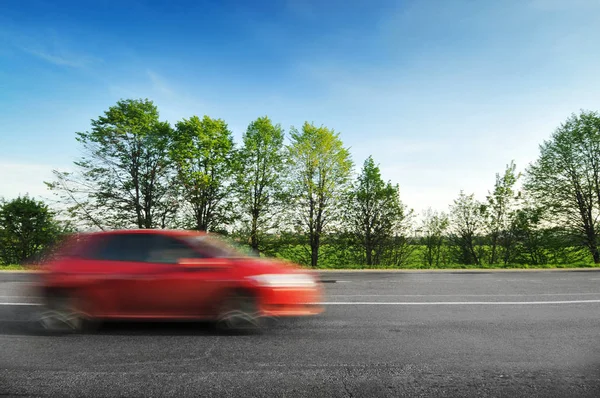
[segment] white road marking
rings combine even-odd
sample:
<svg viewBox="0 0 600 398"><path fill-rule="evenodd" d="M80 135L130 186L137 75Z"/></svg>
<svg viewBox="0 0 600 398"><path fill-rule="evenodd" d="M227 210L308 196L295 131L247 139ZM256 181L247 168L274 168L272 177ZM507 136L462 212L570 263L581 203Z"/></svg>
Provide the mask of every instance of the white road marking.
<svg viewBox="0 0 600 398"><path fill-rule="evenodd" d="M596 293L551 293L529 294L390 294L386 295L376 294L344 295L332 294L327 297L525 297L548 296L573 296L596 295L600 295L600 292Z"/></svg>
<svg viewBox="0 0 600 398"><path fill-rule="evenodd" d="M354 302L350 301L346 302L338 301L329 302L311 303L309 304L326 305L356 305L397 305L401 306L422 305L546 305L569 304L591 304L600 303L600 299L594 300L574 300L552 301L456 301L420 302ZM28 302L0 302L0 306L42 306L42 303Z"/></svg>
<svg viewBox="0 0 600 398"><path fill-rule="evenodd" d="M583 304L600 303L600 300L573 300L571 301L539 301L517 302L496 302L492 301L474 302L322 302L317 304L324 305L397 305L401 306L420 305L534 305L579 304Z"/></svg>
<svg viewBox="0 0 600 398"><path fill-rule="evenodd" d="M412 274L405 278L400 278L388 279L382 278L374 279L362 278L346 282L359 283L372 283L370 284L381 283L397 284L408 283L436 283L440 282L449 283L465 283L465 279L464 275L457 275L453 277L435 278L431 278L431 275L426 275ZM580 279L570 278L558 277L538 279L527 278L513 279L500 278L496 275L492 275L495 279L485 279L489 282L525 283L529 283L546 284L557 281L575 281ZM589 277L585 277L584 281L600 280L600 278ZM484 276L490 276L489 274Z"/></svg>

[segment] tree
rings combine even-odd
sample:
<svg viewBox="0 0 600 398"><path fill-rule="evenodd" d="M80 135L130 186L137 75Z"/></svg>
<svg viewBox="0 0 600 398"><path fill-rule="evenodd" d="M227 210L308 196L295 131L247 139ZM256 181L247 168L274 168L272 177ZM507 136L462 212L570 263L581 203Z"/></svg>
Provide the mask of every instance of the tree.
<svg viewBox="0 0 600 398"><path fill-rule="evenodd" d="M291 189L295 202L292 206L299 226L308 236L310 248L310 263L313 267L317 266L322 235L327 228L332 226L340 209L339 203L343 195L347 190L352 166L352 161L348 149L344 148L338 133L323 126L317 127L305 121L301 131L291 128L291 143L288 147L289 160L292 172Z"/></svg>
<svg viewBox="0 0 600 398"><path fill-rule="evenodd" d="M417 246L413 244L414 240L410 238L409 234L412 227L413 209L407 210L405 206L403 210L404 214L402 223L400 223L392 236L386 239L383 253L383 263L387 264L394 267L399 267L406 263L411 257Z"/></svg>
<svg viewBox="0 0 600 398"><path fill-rule="evenodd" d="M510 232L514 237L515 247L509 261L511 260L516 262L535 265L548 263L544 242L545 232L541 226L543 215L543 209L529 204L516 210L510 226Z"/></svg>
<svg viewBox="0 0 600 398"><path fill-rule="evenodd" d="M55 218L54 214L45 203L25 196L20 196L10 201L0 200L0 263L7 264L22 264L49 246L56 242L63 232L63 228Z"/></svg>
<svg viewBox="0 0 600 398"><path fill-rule="evenodd" d="M438 267L443 260L442 255L443 247L446 233L449 226L449 219L447 213L434 211L430 207L424 214L420 229L422 236L422 241L425 247L425 249L422 255L423 257L424 263L431 267L433 266Z"/></svg>
<svg viewBox="0 0 600 398"><path fill-rule="evenodd" d="M381 177L380 169L374 162L370 155L364 163L361 173L348 196L348 210L346 216L356 243L362 248L366 265L377 265L381 263L386 245L404 219L404 208L400 200L398 185L394 186L389 182L385 183Z"/></svg>
<svg viewBox="0 0 600 398"><path fill-rule="evenodd" d="M502 257L505 263L510 255L508 251L512 244L508 231L511 223L511 217L514 213L514 208L516 200L516 195L514 187L521 174L516 174L516 166L513 160L506 168L504 174L496 174L496 180L493 192L490 192L487 198L487 230L490 240L490 253L489 264L498 264L500 248L502 249Z"/></svg>
<svg viewBox="0 0 600 398"><path fill-rule="evenodd" d="M485 206L474 198L474 194L467 195L461 190L459 196L450 207L450 212L451 240L457 250L457 257L458 263L469 265L481 265L481 260L479 246L477 240L481 233L484 224Z"/></svg>
<svg viewBox="0 0 600 398"><path fill-rule="evenodd" d="M170 165L166 153L172 130L168 122L160 122L157 107L150 100L121 100L111 107L99 118L91 121L92 131L76 133L78 142L83 146L84 157L74 163L77 172L69 173L54 171L55 181L47 184L49 188L57 193L70 207L70 211L77 219L98 228L126 228L130 227L145 228L166 227L175 213L177 201L175 200Z"/></svg>
<svg viewBox="0 0 600 398"><path fill-rule="evenodd" d="M249 125L243 137L243 146L239 152L236 173L236 188L238 200L242 212L246 217L244 221L249 232L250 245L254 250L259 251L261 233L272 228L275 216L279 213L284 202L282 175L284 168L283 148L284 134L283 130L279 124L274 125L268 117L260 117Z"/></svg>
<svg viewBox="0 0 600 398"><path fill-rule="evenodd" d="M215 119L205 116L201 119L196 115L188 119L184 119L176 124L176 129L170 153L170 157L176 166L177 174L177 180L181 186L181 191L184 199L191 209L193 216L193 228L205 231L213 230L221 226L226 221L228 205L227 199L231 191L231 180L233 175L234 155L234 145L232 134L223 120Z"/></svg>
<svg viewBox="0 0 600 398"><path fill-rule="evenodd" d="M525 189L544 209L554 223L572 231L581 244L589 250L594 263L600 263L600 252L598 246L598 217L600 210L600 117L596 112L582 112L578 115L572 114L552 135L551 139L546 141L541 145L539 158L527 169L526 176Z"/></svg>

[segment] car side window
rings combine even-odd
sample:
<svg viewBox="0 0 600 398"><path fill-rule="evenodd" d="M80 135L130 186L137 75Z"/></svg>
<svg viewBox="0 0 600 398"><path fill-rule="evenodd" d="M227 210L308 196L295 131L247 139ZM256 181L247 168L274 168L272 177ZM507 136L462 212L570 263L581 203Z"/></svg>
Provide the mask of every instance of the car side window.
<svg viewBox="0 0 600 398"><path fill-rule="evenodd" d="M207 258L185 242L179 239L167 236L156 235L152 246L150 249L148 261L150 262L176 264L180 260L186 258Z"/></svg>
<svg viewBox="0 0 600 398"><path fill-rule="evenodd" d="M115 234L102 237L95 246L95 250L90 254L92 258L97 260L114 261L141 262L148 262L149 252L153 244L153 236L149 234Z"/></svg>

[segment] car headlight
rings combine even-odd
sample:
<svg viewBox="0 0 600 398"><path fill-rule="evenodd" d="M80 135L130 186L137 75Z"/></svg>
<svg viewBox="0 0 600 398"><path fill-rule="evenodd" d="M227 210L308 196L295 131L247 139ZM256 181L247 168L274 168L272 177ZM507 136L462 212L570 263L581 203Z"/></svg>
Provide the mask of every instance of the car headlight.
<svg viewBox="0 0 600 398"><path fill-rule="evenodd" d="M257 282L259 285L267 287L290 287L294 288L307 287L315 287L317 284L316 280L310 275L304 274L263 274L250 277L249 278Z"/></svg>

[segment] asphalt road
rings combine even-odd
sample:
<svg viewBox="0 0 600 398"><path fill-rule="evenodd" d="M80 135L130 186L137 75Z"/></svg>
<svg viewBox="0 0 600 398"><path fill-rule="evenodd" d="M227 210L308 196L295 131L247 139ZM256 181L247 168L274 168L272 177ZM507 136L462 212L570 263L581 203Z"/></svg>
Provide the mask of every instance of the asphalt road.
<svg viewBox="0 0 600 398"><path fill-rule="evenodd" d="M218 336L205 325L187 324L111 324L91 335L45 336L30 332L27 320L35 311L35 297L25 297L28 276L0 276L0 395L56 397L153 397L157 396L310 397L600 397L600 272L451 273L326 273L324 277L327 294L325 314L315 318L284 321L267 334L254 336Z"/></svg>

